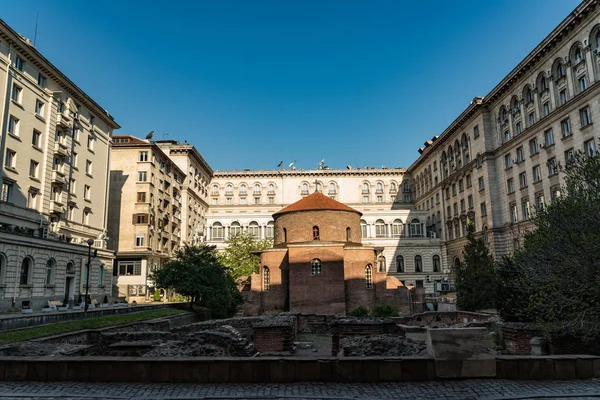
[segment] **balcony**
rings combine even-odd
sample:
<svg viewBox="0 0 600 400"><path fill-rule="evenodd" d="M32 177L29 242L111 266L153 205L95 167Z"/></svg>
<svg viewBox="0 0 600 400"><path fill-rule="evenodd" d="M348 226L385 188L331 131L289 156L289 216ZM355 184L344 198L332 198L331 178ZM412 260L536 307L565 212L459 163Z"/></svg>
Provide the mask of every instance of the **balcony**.
<svg viewBox="0 0 600 400"><path fill-rule="evenodd" d="M61 173L63 172L57 170L53 170L52 175L52 183L55 184L61 184L61 185L65 184L66 180L65 179L64 173Z"/></svg>
<svg viewBox="0 0 600 400"><path fill-rule="evenodd" d="M67 150L67 146L61 142L57 142L56 144L55 142L54 154L58 155L62 157L67 157L68 155Z"/></svg>
<svg viewBox="0 0 600 400"><path fill-rule="evenodd" d="M57 119L56 124L63 127L67 128L71 128L72 124L72 118L65 112L61 113L57 113Z"/></svg>

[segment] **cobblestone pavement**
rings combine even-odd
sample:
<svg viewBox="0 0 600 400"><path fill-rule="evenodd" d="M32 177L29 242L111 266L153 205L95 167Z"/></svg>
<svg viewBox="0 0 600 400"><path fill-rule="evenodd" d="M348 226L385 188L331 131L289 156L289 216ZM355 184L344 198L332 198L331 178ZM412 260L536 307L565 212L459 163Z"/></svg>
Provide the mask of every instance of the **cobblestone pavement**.
<svg viewBox="0 0 600 400"><path fill-rule="evenodd" d="M543 398L564 399L600 399L600 380L572 381L543 381L466 380L458 381L414 383L388 383L372 384L350 383L305 383L283 384L163 384L117 383L68 383L24 382L0 382L0 400L13 399L42 399L46 400L105 399L148 400L179 399L286 399L317 399L340 400L359 399L363 400L394 399L480 399L484 400L501 399L539 399Z"/></svg>

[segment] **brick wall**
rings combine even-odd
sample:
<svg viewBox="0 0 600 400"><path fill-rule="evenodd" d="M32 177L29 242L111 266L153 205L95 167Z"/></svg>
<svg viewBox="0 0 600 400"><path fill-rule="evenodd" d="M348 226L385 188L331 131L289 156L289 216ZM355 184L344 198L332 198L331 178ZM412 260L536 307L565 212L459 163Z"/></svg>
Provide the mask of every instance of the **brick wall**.
<svg viewBox="0 0 600 400"><path fill-rule="evenodd" d="M253 328L254 336L253 344L257 351L262 353L269 352L293 352L294 330L292 325L280 325L278 326L257 326Z"/></svg>
<svg viewBox="0 0 600 400"><path fill-rule="evenodd" d="M346 242L346 228L350 228L351 243L361 243L360 232L360 213L344 211L324 211L307 211L293 212L275 217L275 233L274 244L306 242L313 242L313 226L319 226L320 242L327 241ZM283 229L286 228L287 242L284 241Z"/></svg>
<svg viewBox="0 0 600 400"><path fill-rule="evenodd" d="M518 323L506 323L501 325L501 331L507 353L513 355L529 355L531 352L531 346L530 342L533 337L539 336L543 336L541 332L535 329L532 324Z"/></svg>

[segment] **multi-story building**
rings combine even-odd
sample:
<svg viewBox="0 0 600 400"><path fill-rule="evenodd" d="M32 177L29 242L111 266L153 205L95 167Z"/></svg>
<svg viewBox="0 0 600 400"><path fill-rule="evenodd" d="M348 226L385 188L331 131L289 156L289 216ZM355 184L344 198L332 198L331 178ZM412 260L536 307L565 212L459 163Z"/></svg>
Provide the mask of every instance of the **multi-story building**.
<svg viewBox="0 0 600 400"><path fill-rule="evenodd" d="M0 203L0 308L7 309L12 303L18 308L27 304L38 309L49 300L73 299L80 293L84 293L87 276L88 240L98 252L89 272L89 291L93 297L100 298L111 295L111 269L113 253L106 250L105 238L106 234L108 169L111 133L120 127L108 113L43 56L29 41L0 20L0 92L5 93L2 97L0 157L2 167L0 173L2 184Z"/></svg>
<svg viewBox="0 0 600 400"><path fill-rule="evenodd" d="M183 181L181 217L182 221L181 232L182 241L190 244L197 243L203 240L204 230L206 222L206 213L208 209L208 187L214 172L195 147L186 143L182 144L176 141L170 140L163 140L155 142L184 173L186 178Z"/></svg>
<svg viewBox="0 0 600 400"><path fill-rule="evenodd" d="M442 244L435 231L430 231L426 212L414 208L410 180L403 169L356 169L338 170L317 169L313 170L245 171L215 172L210 187L210 204L207 216L207 242L223 250L227 237L242 231L247 231L259 238L273 238L274 230L273 214L285 207L316 191L320 192L363 213L360 223L362 243L377 249L378 257L378 271L385 271L397 277L406 285L424 286L429 293L440 291L449 271L442 268L445 262Z"/></svg>
<svg viewBox="0 0 600 400"><path fill-rule="evenodd" d="M182 242L182 203L183 183L186 176L185 172L174 163L157 144L128 135L114 135L111 155L110 174L111 193L109 203L109 247L117 252L113 274L120 296L125 296L128 300L144 301L148 295L148 287L152 286L149 276L153 269L172 258Z"/></svg>
<svg viewBox="0 0 600 400"><path fill-rule="evenodd" d="M451 267L459 262L465 239L467 221L472 221L497 258L512 252L522 241L523 233L533 228L530 219L535 210L559 195L564 176L561 170L578 150L588 155L595 155L600 132L595 121L600 118L600 6L597 1L585 0L557 27L484 98L475 98L460 116L443 132L425 143L420 156L408 169L414 181L416 199L416 208L427 215L438 235L443 238Z"/></svg>

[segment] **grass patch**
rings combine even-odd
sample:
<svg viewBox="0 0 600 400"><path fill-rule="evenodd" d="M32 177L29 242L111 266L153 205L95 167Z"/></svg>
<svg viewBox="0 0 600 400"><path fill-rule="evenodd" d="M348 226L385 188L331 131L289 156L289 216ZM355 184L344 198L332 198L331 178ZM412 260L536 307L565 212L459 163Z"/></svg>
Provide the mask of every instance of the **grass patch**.
<svg viewBox="0 0 600 400"><path fill-rule="evenodd" d="M53 335L76 330L99 328L135 322L152 319L172 316L190 312L185 310L166 308L167 309L152 310L120 315L115 315L96 317L91 316L86 319L41 326L9 332L0 333L0 344L4 344L9 343L39 338L45 336Z"/></svg>

